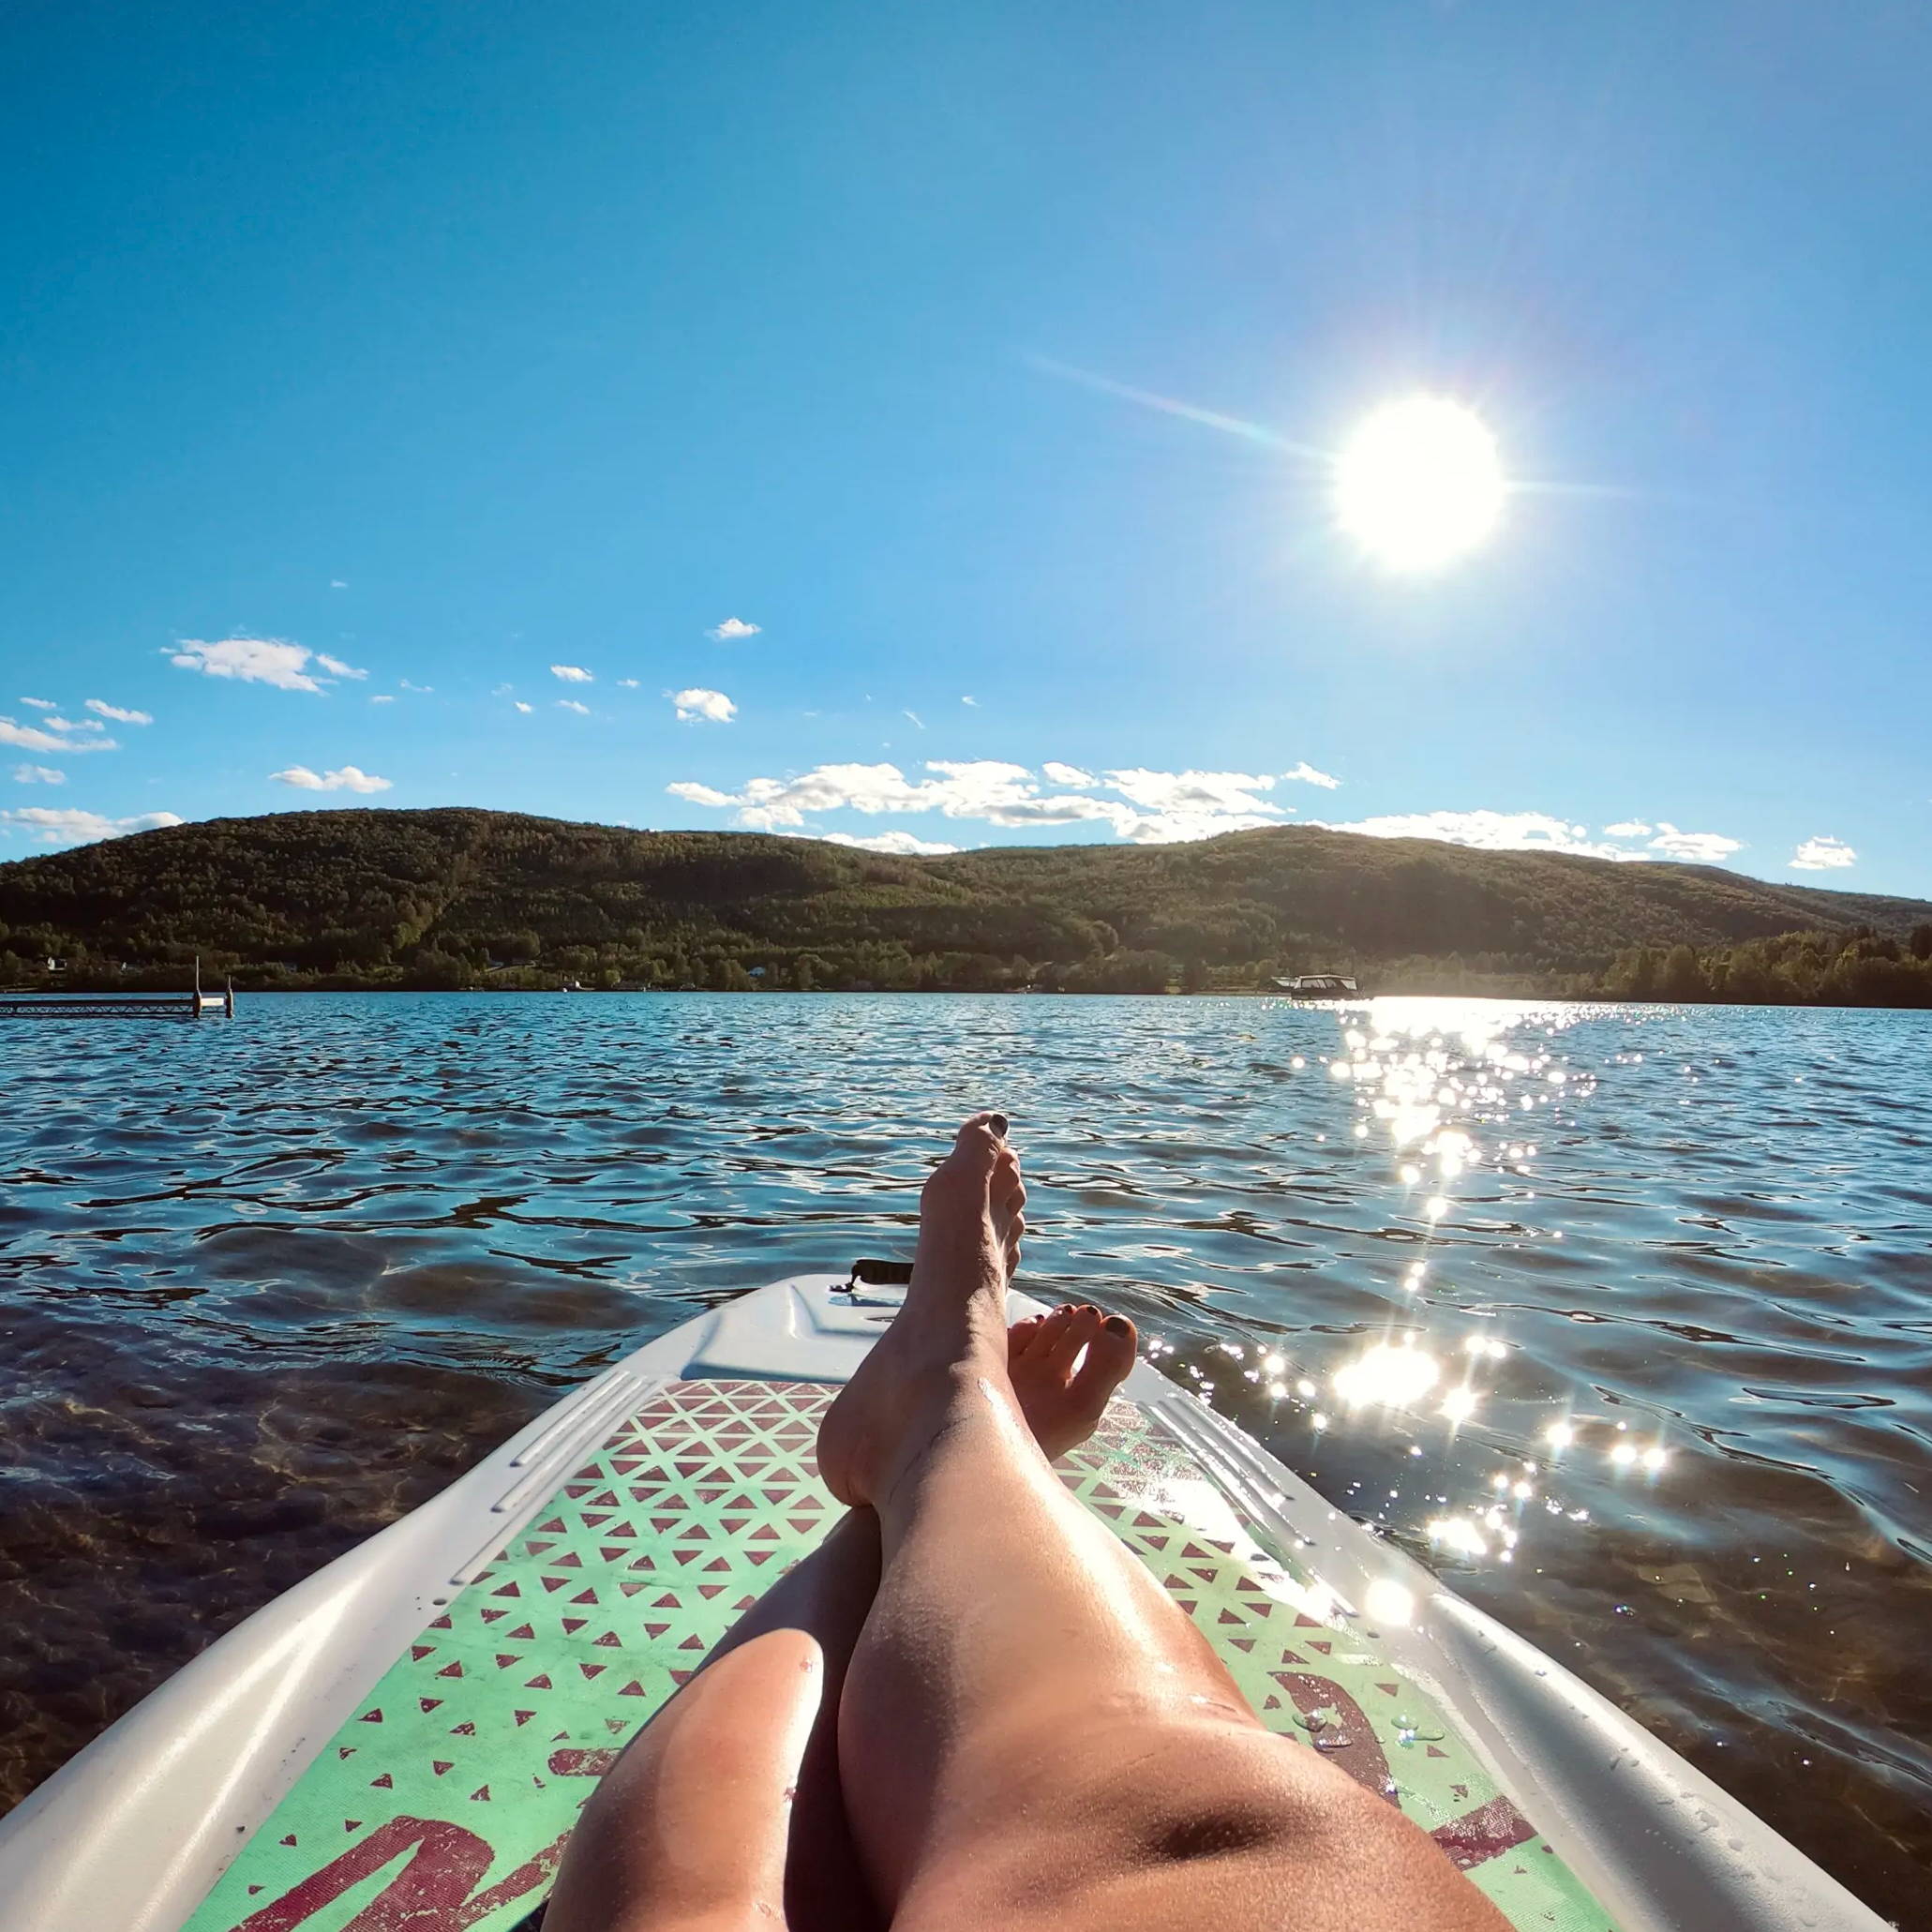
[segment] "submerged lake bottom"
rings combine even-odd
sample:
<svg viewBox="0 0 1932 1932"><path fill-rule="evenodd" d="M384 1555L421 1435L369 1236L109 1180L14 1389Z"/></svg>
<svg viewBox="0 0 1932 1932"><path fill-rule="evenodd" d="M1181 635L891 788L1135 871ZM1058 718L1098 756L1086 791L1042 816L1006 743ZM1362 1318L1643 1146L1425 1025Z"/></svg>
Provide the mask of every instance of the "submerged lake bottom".
<svg viewBox="0 0 1932 1932"><path fill-rule="evenodd" d="M699 1310L779 1276L909 1251L921 1181L960 1116L985 1105L1009 1114L1031 1192L1022 1284L1042 1299L1091 1298L1133 1316L1156 1365L1656 1730L1885 1915L1913 1924L1932 1871L1932 1694L1922 1661L1932 1613L1932 1014L1399 999L1315 1007L1253 999L696 994L672 996L311 995L246 999L233 1022L0 1023L0 1408L7 1447L0 1553L0 1806L12 1803L224 1628L439 1489L567 1387Z"/></svg>

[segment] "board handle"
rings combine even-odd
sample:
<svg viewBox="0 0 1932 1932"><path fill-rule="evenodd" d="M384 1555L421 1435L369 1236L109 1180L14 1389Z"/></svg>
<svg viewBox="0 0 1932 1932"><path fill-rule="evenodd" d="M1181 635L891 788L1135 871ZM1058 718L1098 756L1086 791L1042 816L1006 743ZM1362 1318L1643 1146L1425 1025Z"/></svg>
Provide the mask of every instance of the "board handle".
<svg viewBox="0 0 1932 1932"><path fill-rule="evenodd" d="M861 1258L852 1263L848 1286L866 1285L910 1285L913 1270L912 1263L871 1258Z"/></svg>

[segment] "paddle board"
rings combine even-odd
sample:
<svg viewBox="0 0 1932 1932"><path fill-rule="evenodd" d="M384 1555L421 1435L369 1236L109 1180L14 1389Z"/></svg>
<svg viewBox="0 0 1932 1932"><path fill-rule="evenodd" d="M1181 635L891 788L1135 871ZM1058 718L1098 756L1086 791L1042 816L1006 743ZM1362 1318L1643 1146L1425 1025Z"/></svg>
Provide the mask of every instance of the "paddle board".
<svg viewBox="0 0 1932 1932"><path fill-rule="evenodd" d="M812 1460L819 1417L903 1298L889 1268L861 1266L850 1278L804 1275L748 1293L654 1340L569 1395L442 1493L249 1618L172 1678L0 1822L0 1898L13 1932L515 1932L546 1897L575 1818L604 1768L772 1580L814 1548L839 1514ZM1881 1932L1882 1922L1761 1821L1577 1678L1337 1509L1225 1420L1143 1361L1123 1385L1093 1440L1057 1465L1064 1481L1154 1574L1216 1648L1266 1723L1299 1748L1315 1749L1415 1820L1523 1932ZM1016 1293L1014 1319L1039 1308Z"/></svg>

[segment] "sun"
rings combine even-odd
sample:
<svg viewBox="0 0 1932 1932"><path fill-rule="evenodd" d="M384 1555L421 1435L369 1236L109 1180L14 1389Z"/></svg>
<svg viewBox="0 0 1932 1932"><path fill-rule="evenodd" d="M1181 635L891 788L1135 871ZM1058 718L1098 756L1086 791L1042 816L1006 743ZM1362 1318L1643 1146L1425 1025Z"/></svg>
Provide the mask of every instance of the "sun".
<svg viewBox="0 0 1932 1932"><path fill-rule="evenodd" d="M1336 472L1336 508L1340 526L1383 565L1397 571L1421 571L1439 567L1481 543L1499 523L1507 488L1494 437L1475 413L1459 402L1432 396L1415 396L1381 405L1361 424L1340 455Z"/></svg>

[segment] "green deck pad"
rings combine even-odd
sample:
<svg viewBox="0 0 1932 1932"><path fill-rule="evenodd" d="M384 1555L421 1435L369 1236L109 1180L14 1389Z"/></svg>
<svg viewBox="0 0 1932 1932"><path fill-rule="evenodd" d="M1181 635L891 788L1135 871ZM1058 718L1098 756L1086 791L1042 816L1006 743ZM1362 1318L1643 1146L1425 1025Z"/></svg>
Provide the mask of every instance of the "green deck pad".
<svg viewBox="0 0 1932 1932"><path fill-rule="evenodd" d="M841 1512L818 1480L812 1454L818 1421L835 1390L818 1383L689 1382L666 1384L614 1432L393 1665L215 1886L187 1932L511 1932L546 1895L575 1817L619 1748L693 1671L741 1611L820 1539ZM1610 1919L1496 1786L1428 1696L1385 1663L1372 1638L1310 1570L1238 1514L1188 1451L1141 1410L1117 1402L1095 1439L1060 1465L1070 1486L1148 1566L1212 1642L1270 1729L1316 1749L1415 1818L1520 1928L1610 1932Z"/></svg>

